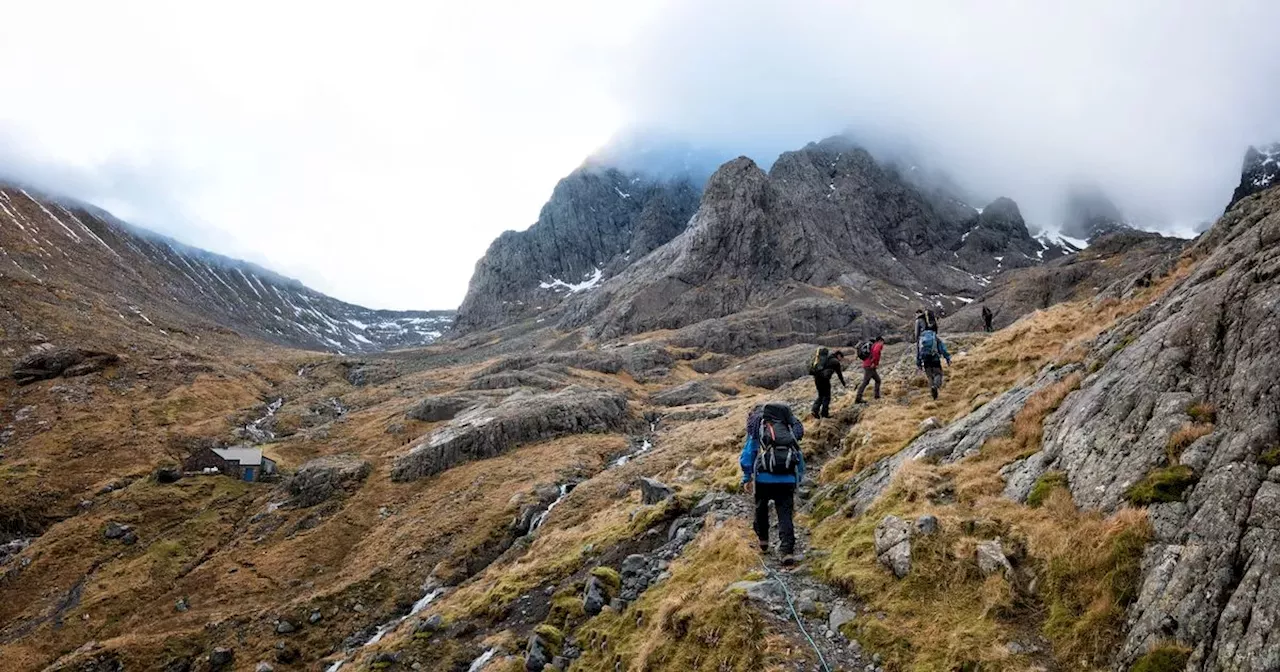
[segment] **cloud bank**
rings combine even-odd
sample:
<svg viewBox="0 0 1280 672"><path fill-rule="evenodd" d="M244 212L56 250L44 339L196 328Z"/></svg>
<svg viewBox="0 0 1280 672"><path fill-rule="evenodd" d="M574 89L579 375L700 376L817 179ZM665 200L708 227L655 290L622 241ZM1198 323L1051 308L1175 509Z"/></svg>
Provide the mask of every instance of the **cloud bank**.
<svg viewBox="0 0 1280 672"><path fill-rule="evenodd" d="M1280 138L1280 45L1274 38L1280 4L1268 0L1133 2L843 2L835 0L642 0L624 4L583 0L381 3L352 6L236 1L209 6L153 1L52 0L8 7L0 27L0 173L100 205L128 220L216 252L249 259L343 299L378 308L436 308L458 305L475 262L500 231L530 226L557 181L615 134L637 128L706 149L714 157L747 154L766 164L781 152L845 130L879 151L910 149L919 160L946 171L978 199L1014 197L1034 225L1054 226L1067 185L1086 181L1101 185L1132 218L1182 234L1221 211L1236 181L1246 145Z"/></svg>

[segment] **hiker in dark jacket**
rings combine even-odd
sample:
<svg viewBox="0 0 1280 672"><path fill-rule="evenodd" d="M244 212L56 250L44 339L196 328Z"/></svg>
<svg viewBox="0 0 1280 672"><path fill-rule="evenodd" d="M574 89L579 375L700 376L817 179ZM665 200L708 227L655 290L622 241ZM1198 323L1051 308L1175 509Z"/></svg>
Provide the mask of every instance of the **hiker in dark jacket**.
<svg viewBox="0 0 1280 672"><path fill-rule="evenodd" d="M746 440L740 459L744 490L754 496L754 527L762 553L769 550L769 501L773 502L777 515L783 565L792 564L795 550L795 538L793 518L795 489L803 481L805 470L803 455L797 444L804 434L804 426L785 403L776 402L755 407L748 416L746 424ZM796 443L793 454L795 461L789 473L778 473L776 466L771 472L757 466L763 466L761 436L761 427L767 407L772 421L788 426ZM781 452L781 448L775 448L775 457Z"/></svg>
<svg viewBox="0 0 1280 672"><path fill-rule="evenodd" d="M863 378L856 392L855 403L865 403L863 395L870 382L874 380L874 399L881 399L881 380L878 374L878 366L880 362L883 345L883 336L877 336L871 346L869 356L862 361Z"/></svg>
<svg viewBox="0 0 1280 672"><path fill-rule="evenodd" d="M983 305L982 308L982 316L984 327L986 332L993 332L993 327L992 325L994 316L992 311L987 306Z"/></svg>
<svg viewBox="0 0 1280 672"><path fill-rule="evenodd" d="M842 373L843 369L842 364L844 356L841 351L837 351L827 357L825 362L821 363L813 375L818 396L812 406L811 412L814 418L830 418L829 408L831 397L831 378L834 374L839 380L843 387L848 388Z"/></svg>
<svg viewBox="0 0 1280 672"><path fill-rule="evenodd" d="M932 399L938 399L938 390L943 386L942 358L946 359L947 365L951 366L951 358L942 339L934 332L926 331L921 337L917 349L917 364L918 370L923 370L929 381Z"/></svg>

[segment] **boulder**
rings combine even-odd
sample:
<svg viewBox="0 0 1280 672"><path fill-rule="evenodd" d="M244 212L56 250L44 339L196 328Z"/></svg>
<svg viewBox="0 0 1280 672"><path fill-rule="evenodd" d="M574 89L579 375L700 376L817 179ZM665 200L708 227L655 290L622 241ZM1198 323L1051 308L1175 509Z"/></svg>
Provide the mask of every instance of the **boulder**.
<svg viewBox="0 0 1280 672"><path fill-rule="evenodd" d="M12 376L17 384L24 385L61 376L74 377L99 371L119 361L118 355L74 348L61 348L49 343L45 343L37 346L14 362Z"/></svg>
<svg viewBox="0 0 1280 672"><path fill-rule="evenodd" d="M934 417L928 417L918 425L918 433L923 434L932 431L941 427L941 423Z"/></svg>
<svg viewBox="0 0 1280 672"><path fill-rule="evenodd" d="M400 482L428 477L464 462L496 456L519 445L573 434L619 432L635 428L636 418L630 413L626 397L620 393L574 386L558 392L526 395L513 395L495 407L468 411L427 435L422 442L394 460L391 479Z"/></svg>
<svg viewBox="0 0 1280 672"><path fill-rule="evenodd" d="M296 628L292 623L286 620L279 620L275 626L275 632L279 634L289 634L295 632Z"/></svg>
<svg viewBox="0 0 1280 672"><path fill-rule="evenodd" d="M784 599L784 595L776 580L769 579L757 581L739 581L728 586L725 592L735 592L740 591L746 595L749 599L760 602L771 603L780 601Z"/></svg>
<svg viewBox="0 0 1280 672"><path fill-rule="evenodd" d="M1013 569L1004 553L1001 543L998 539L989 541L980 542L976 547L975 554L979 568L984 576L989 576L997 572L1009 573Z"/></svg>
<svg viewBox="0 0 1280 672"><path fill-rule="evenodd" d="M909 573L911 565L911 545L910 541L911 529L911 524L895 516L890 515L885 517L877 526L874 531L874 541L877 558L881 564L891 569L897 578L903 578Z"/></svg>
<svg viewBox="0 0 1280 672"><path fill-rule="evenodd" d="M157 483L166 484L170 484L176 482L182 478L183 473L180 467L171 465L169 466L162 466L156 469L154 473L154 477Z"/></svg>
<svg viewBox="0 0 1280 672"><path fill-rule="evenodd" d="M234 649L222 647L217 647L211 653L209 657L210 665L216 668L223 667L231 665L234 660Z"/></svg>
<svg viewBox="0 0 1280 672"><path fill-rule="evenodd" d="M110 520L106 525L103 532L103 536L107 539L119 539L124 537L130 530L130 526L121 524Z"/></svg>
<svg viewBox="0 0 1280 672"><path fill-rule="evenodd" d="M609 601L608 592L608 588L600 578L592 575L588 580L585 589L583 607L586 614L590 616L598 615Z"/></svg>
<svg viewBox="0 0 1280 672"><path fill-rule="evenodd" d="M651 478L645 477L639 480L643 504L648 505L653 505L674 497L674 490L669 486Z"/></svg>
<svg viewBox="0 0 1280 672"><path fill-rule="evenodd" d="M828 630L839 633L844 625L853 621L857 618L857 612L850 608L841 604L834 607L828 617Z"/></svg>
<svg viewBox="0 0 1280 672"><path fill-rule="evenodd" d="M358 488L371 472L371 464L353 455L335 455L316 458L303 464L288 481L287 488L291 497L291 504L300 507L314 506L327 501L340 494L351 492Z"/></svg>

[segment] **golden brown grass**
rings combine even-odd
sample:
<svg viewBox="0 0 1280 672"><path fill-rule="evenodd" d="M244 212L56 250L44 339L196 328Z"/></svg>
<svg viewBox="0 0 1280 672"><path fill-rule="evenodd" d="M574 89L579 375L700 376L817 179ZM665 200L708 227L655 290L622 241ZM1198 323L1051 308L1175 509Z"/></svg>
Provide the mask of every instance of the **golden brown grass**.
<svg viewBox="0 0 1280 672"><path fill-rule="evenodd" d="M787 651L791 643L771 631L766 621L743 595L726 588L760 567L759 555L752 549L754 538L745 521L733 520L720 527L708 527L671 567L671 578L650 588L630 609L622 613L608 611L591 621L576 635L584 653L570 669L579 672L619 669L637 672L751 672L782 669L784 665L793 666L799 652Z"/></svg>
<svg viewBox="0 0 1280 672"><path fill-rule="evenodd" d="M1184 450L1189 447L1197 440L1213 432L1213 425L1199 422L1184 425L1170 435L1166 448L1167 456L1170 464L1177 464Z"/></svg>

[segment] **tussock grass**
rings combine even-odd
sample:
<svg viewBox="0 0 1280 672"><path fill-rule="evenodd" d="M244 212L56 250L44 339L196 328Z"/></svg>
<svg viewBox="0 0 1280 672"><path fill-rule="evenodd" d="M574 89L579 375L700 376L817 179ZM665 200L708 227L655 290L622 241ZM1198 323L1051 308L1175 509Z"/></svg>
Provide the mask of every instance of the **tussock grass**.
<svg viewBox="0 0 1280 672"><path fill-rule="evenodd" d="M1189 405L1186 410L1187 414L1194 422L1199 423L1213 425L1216 421L1216 406L1207 402L1197 402Z"/></svg>
<svg viewBox="0 0 1280 672"><path fill-rule="evenodd" d="M1179 672L1184 669L1191 653L1191 648L1175 644L1162 644L1154 647L1136 661L1130 668L1130 672Z"/></svg>
<svg viewBox="0 0 1280 672"><path fill-rule="evenodd" d="M1191 467L1184 465L1174 465L1153 471L1127 491L1125 497L1131 503L1138 506L1144 506L1156 503L1180 501L1187 488L1188 490L1199 478Z"/></svg>
<svg viewBox="0 0 1280 672"><path fill-rule="evenodd" d="M1142 509L1124 509L1110 516L1076 510L1063 474L1049 473L1037 484L1029 507L1004 499L1000 467L1041 450L1045 420L1084 379L1079 372L1034 393L1015 416L1009 434L989 440L978 455L947 466L910 462L899 472L889 490L864 516L853 519L831 514L817 519L813 543L829 553L816 569L825 580L866 600L869 613L853 623L851 634L886 658L890 668L943 672L958 669L1022 669L1045 662L1009 652L1008 641L1038 634L1052 642L1051 658L1064 669L1104 669L1123 635L1123 612L1138 592L1141 552L1151 533ZM955 357L939 401L924 400L908 379L889 382L886 396L904 403L871 406L846 440L846 453L823 469L823 481L838 482L903 447L916 436L920 422L931 415L947 422L963 416L1049 365L1086 361L1095 338L1119 319L1132 314L1181 275L1176 274L1130 300L1068 303L1037 312L967 348L967 355ZM906 579L898 580L875 559L873 532L880 519L891 514L910 519L928 513L938 516L942 527L937 535L913 539L913 567ZM1008 576L981 577L973 554L977 543L999 537L1015 570ZM946 491L952 498L939 500L936 494Z"/></svg>
<svg viewBox="0 0 1280 672"><path fill-rule="evenodd" d="M708 527L671 567L671 578L648 589L625 613L608 610L586 624L576 635L584 654L569 668L575 672L618 669L639 672L751 672L782 669L787 662L794 668L797 652L787 652L788 642L769 632L769 625L743 595L727 591L728 586L761 565L758 555L752 550L754 538L744 521L732 520L719 527Z"/></svg>
<svg viewBox="0 0 1280 672"><path fill-rule="evenodd" d="M1184 450L1202 437L1212 433L1213 425L1196 422L1185 425L1170 435L1166 448L1166 453L1171 464L1176 464L1180 458Z"/></svg>

